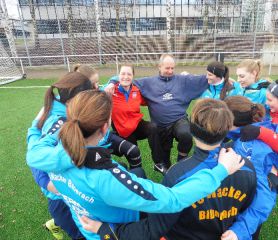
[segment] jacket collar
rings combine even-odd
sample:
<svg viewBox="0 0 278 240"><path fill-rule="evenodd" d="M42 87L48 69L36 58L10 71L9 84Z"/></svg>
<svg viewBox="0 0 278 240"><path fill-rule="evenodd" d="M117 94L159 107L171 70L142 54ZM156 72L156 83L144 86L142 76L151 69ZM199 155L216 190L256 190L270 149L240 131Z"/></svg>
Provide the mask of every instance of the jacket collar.
<svg viewBox="0 0 278 240"><path fill-rule="evenodd" d="M171 81L173 78L174 80L175 75L170 76L172 77L167 77L159 75L159 79L166 82Z"/></svg>
<svg viewBox="0 0 278 240"><path fill-rule="evenodd" d="M84 162L84 166L91 169L99 169L99 170L104 169L108 169L118 166L112 162L111 157L111 151L108 149L107 149L100 147L86 146L87 152L86 157Z"/></svg>
<svg viewBox="0 0 278 240"><path fill-rule="evenodd" d="M268 80L261 79L256 82L245 88L248 89L254 89L258 88L258 85L263 82L266 82Z"/></svg>
<svg viewBox="0 0 278 240"><path fill-rule="evenodd" d="M222 90L222 89L224 85L224 81L219 84L215 85L209 84L209 88L211 89Z"/></svg>
<svg viewBox="0 0 278 240"><path fill-rule="evenodd" d="M66 105L62 103L57 100L54 100L52 104L50 114L53 115L57 115L66 116Z"/></svg>
<svg viewBox="0 0 278 240"><path fill-rule="evenodd" d="M237 128L228 132L227 137L229 139L233 140L234 141L238 139L239 137L240 139L240 127Z"/></svg>
<svg viewBox="0 0 278 240"><path fill-rule="evenodd" d="M119 92L123 93L124 94L128 94L128 96L133 87L133 84L131 84L129 89L127 92L119 83L118 88Z"/></svg>
<svg viewBox="0 0 278 240"><path fill-rule="evenodd" d="M214 150L209 150L211 151L201 149L196 146L194 148L194 152L192 156L193 157L196 159L201 162L207 159L213 159L213 163L216 156L216 161L218 160L218 156L220 149L220 147L215 148Z"/></svg>

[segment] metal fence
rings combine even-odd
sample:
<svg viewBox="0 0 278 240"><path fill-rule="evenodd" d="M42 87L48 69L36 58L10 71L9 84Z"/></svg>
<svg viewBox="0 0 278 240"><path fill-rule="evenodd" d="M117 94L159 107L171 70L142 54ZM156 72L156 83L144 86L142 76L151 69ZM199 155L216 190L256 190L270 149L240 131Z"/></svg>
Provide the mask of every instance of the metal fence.
<svg viewBox="0 0 278 240"><path fill-rule="evenodd" d="M19 0L17 19L10 19L6 13L6 0L1 0L1 17L0 40L7 54L18 67L22 63L21 67L64 64L67 68L70 64L79 63L90 63L94 65L110 65L128 61L140 65L147 65L156 63L161 53L172 52L180 62L185 62L194 64L208 62L216 56L224 56L226 62L239 62L246 58L261 58L264 63L269 65L278 64L276 57L278 49L277 38L278 16L278 2L270 0L209 0L205 1L197 0L106 0L102 1L94 0ZM2 60L8 57L1 54Z"/></svg>

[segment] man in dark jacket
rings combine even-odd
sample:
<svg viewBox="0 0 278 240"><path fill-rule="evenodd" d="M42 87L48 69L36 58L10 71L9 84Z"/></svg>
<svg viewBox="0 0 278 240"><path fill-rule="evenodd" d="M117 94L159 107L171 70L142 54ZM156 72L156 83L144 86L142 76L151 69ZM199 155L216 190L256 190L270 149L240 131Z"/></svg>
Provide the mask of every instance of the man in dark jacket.
<svg viewBox="0 0 278 240"><path fill-rule="evenodd" d="M143 79L134 80L134 84L140 89L142 95L147 102L150 115L151 121L157 125L157 131L153 133L150 142L152 150L152 156L155 163L154 168L155 170L165 174L170 165L170 154L174 137L178 142L178 160L187 157L188 154L192 146L192 138L189 130L189 126L186 111L191 101L199 97L208 87L208 83L205 75L174 75L175 61L172 55L165 54L161 56L159 64L159 76L141 78ZM111 79L108 88L112 89L116 81L115 79Z"/></svg>

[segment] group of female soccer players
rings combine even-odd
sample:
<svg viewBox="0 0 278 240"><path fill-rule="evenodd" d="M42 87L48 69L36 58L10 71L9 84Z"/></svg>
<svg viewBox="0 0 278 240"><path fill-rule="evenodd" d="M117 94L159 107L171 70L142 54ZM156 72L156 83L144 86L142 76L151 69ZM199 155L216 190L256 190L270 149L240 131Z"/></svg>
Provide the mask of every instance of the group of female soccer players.
<svg viewBox="0 0 278 240"><path fill-rule="evenodd" d="M158 130L153 122L143 120L139 105L149 105L148 100L141 95L140 88L133 83L134 69L130 64L122 65L116 86L112 95L104 91L98 90L98 73L87 65L80 65L51 86L46 93L44 106L28 130L28 141L27 160L36 181L48 199L49 211L53 219L45 224L49 230L59 230L58 225L73 239L227 239L258 239L261 224L266 221L276 203L278 162L276 133L278 108L278 83L259 79L261 68L260 62L253 60L244 60L237 68L238 82L229 79L229 68L219 62L214 62L208 65L206 78L209 85L194 105L188 125L195 144L192 157L180 157L179 162L167 170L161 185L146 179L141 163L140 151L136 142L147 137L150 141L150 147L154 146L152 135ZM112 159L111 153L119 156L125 155L129 164L129 170ZM55 239L63 239L59 231L53 231ZM110 132L111 118L114 131ZM167 101L172 101L169 95Z"/></svg>

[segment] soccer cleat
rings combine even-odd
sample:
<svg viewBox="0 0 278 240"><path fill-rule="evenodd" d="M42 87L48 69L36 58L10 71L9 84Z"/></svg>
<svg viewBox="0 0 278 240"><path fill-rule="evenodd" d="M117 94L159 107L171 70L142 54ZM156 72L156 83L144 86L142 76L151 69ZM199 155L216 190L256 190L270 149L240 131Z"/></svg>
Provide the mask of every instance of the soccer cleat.
<svg viewBox="0 0 278 240"><path fill-rule="evenodd" d="M156 163L154 166L154 170L159 172L164 175L165 175L168 169L164 163Z"/></svg>
<svg viewBox="0 0 278 240"><path fill-rule="evenodd" d="M64 238L62 229L58 226L55 225L54 219L52 219L48 221L44 224L44 226L47 230L51 232L54 238L59 240L63 240Z"/></svg>

